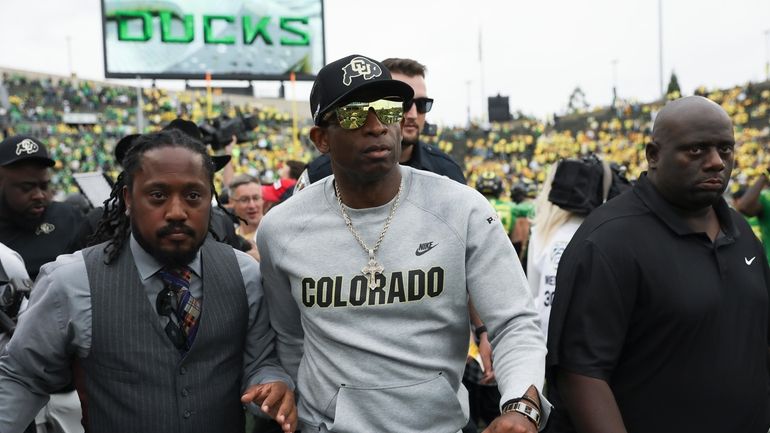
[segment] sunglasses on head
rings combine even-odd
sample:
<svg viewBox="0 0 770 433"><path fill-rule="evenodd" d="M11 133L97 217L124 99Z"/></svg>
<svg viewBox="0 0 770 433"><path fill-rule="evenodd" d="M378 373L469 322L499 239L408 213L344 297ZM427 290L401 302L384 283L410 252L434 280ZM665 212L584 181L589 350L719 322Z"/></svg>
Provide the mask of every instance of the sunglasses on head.
<svg viewBox="0 0 770 433"><path fill-rule="evenodd" d="M408 102L404 103L404 111L407 112L411 109L412 105L416 105L417 112L421 114L428 113L432 108L434 100L431 98L423 97L415 98Z"/></svg>
<svg viewBox="0 0 770 433"><path fill-rule="evenodd" d="M175 309L177 302L176 294L168 288L164 288L159 294L156 300L156 307L157 313L161 316L165 316L169 319L164 329L166 334L173 344L178 350L182 351L187 349L187 340L182 330L181 324L177 316Z"/></svg>
<svg viewBox="0 0 770 433"><path fill-rule="evenodd" d="M397 123L403 118L403 102L384 99L371 102L353 102L341 107L338 107L332 111L336 116L341 127L345 129L353 130L362 127L365 123L370 109L373 109L377 117L383 124L390 125Z"/></svg>

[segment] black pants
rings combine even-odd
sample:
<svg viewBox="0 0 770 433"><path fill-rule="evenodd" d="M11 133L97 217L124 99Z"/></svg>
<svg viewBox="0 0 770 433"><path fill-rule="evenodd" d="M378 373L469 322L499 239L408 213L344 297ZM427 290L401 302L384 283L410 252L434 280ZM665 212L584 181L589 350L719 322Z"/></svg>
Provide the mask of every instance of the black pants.
<svg viewBox="0 0 770 433"><path fill-rule="evenodd" d="M470 421L477 426L481 424L488 425L500 414L499 407L501 396L496 385L481 385L465 380L463 382L469 393ZM463 433L467 433L464 428Z"/></svg>

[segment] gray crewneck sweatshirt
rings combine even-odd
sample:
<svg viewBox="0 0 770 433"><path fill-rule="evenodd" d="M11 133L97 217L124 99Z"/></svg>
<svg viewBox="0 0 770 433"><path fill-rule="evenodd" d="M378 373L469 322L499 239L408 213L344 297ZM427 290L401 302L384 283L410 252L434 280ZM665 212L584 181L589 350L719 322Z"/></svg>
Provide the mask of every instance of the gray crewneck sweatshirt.
<svg viewBox="0 0 770 433"><path fill-rule="evenodd" d="M522 395L530 385L543 389L545 347L528 285L517 256L489 202L474 189L428 172L401 166L404 185L401 202L375 258L385 269L377 279L378 287L370 290L362 271L369 257L347 228L335 196L332 176L313 184L269 212L261 222L258 243L264 287L281 362L297 383L301 431L366 432L457 432L465 425L468 416L467 393L461 383L469 339L468 295L472 300L488 330L493 347L495 371L503 402ZM366 245L374 247L393 203L369 209L346 209ZM551 406L544 400L546 413Z"/></svg>

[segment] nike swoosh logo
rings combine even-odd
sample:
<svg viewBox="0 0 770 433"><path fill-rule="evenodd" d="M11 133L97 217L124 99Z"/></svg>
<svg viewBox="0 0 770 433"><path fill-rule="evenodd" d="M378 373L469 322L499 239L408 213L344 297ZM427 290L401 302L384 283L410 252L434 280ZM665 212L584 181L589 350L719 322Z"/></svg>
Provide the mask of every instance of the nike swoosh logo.
<svg viewBox="0 0 770 433"><path fill-rule="evenodd" d="M421 244L415 252L415 256L420 256L426 253L437 246L439 244L433 244L432 242L428 244Z"/></svg>
<svg viewBox="0 0 770 433"><path fill-rule="evenodd" d="M757 256L753 257L749 260L748 258L744 258L747 265L751 265L755 259L756 257Z"/></svg>

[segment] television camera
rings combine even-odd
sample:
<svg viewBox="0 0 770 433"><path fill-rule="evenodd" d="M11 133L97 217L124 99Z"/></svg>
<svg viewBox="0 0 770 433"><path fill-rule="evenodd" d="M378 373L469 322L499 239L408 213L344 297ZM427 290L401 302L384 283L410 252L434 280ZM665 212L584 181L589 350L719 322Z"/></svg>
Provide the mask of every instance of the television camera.
<svg viewBox="0 0 770 433"><path fill-rule="evenodd" d="M16 327L16 318L24 298L28 298L32 287L32 280L21 278L9 278L1 262L0 264L0 331L12 335Z"/></svg>
<svg viewBox="0 0 770 433"><path fill-rule="evenodd" d="M244 114L236 106L236 116L232 118L226 115L222 115L199 125L198 126L203 138L203 142L211 146L213 150L217 151L222 149L231 142L233 134L237 139L237 144L254 140L253 130L258 126L258 120L256 116Z"/></svg>

